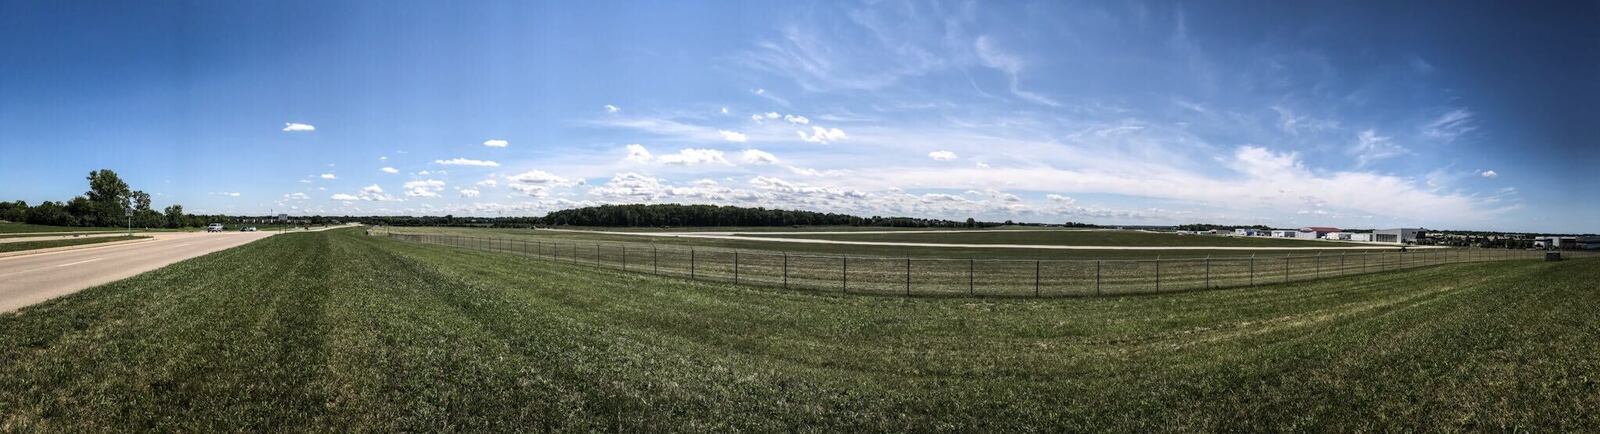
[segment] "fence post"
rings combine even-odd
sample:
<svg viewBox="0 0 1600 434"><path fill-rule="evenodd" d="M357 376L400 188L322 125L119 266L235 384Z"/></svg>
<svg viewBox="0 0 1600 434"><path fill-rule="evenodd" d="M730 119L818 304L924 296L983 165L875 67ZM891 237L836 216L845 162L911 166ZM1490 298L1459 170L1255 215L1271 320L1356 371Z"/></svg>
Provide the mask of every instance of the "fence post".
<svg viewBox="0 0 1600 434"><path fill-rule="evenodd" d="M841 276L842 289L842 293L848 293L848 256L841 256L842 261Z"/></svg>
<svg viewBox="0 0 1600 434"><path fill-rule="evenodd" d="M627 272L627 248L626 244L621 246L622 251L621 255L622 265L622 270Z"/></svg>
<svg viewBox="0 0 1600 434"><path fill-rule="evenodd" d="M1156 292L1160 292L1161 272L1161 260L1159 254L1155 261L1155 288Z"/></svg>
<svg viewBox="0 0 1600 434"><path fill-rule="evenodd" d="M1285 257L1283 261L1283 282L1288 282L1289 270L1289 261L1291 254L1286 253Z"/></svg>
<svg viewBox="0 0 1600 434"><path fill-rule="evenodd" d="M1035 296L1038 297L1040 296L1040 261L1035 259Z"/></svg>
<svg viewBox="0 0 1600 434"><path fill-rule="evenodd" d="M785 289L789 289L788 276L788 259L787 252L781 252L783 256L782 272L783 282L783 286Z"/></svg>
<svg viewBox="0 0 1600 434"><path fill-rule="evenodd" d="M1205 289L1210 289L1210 278L1209 280L1210 271L1211 257L1208 255L1205 260L1205 279L1204 283Z"/></svg>
<svg viewBox="0 0 1600 434"><path fill-rule="evenodd" d="M1345 271L1345 267L1346 257L1347 252L1341 251L1340 262L1339 269L1341 273Z"/></svg>
<svg viewBox="0 0 1600 434"><path fill-rule="evenodd" d="M691 280L696 280L696 267L695 250L691 247Z"/></svg>
<svg viewBox="0 0 1600 434"><path fill-rule="evenodd" d="M653 243L651 244L652 250L652 268L655 275L660 275L659 271L659 267L657 246Z"/></svg>
<svg viewBox="0 0 1600 434"><path fill-rule="evenodd" d="M737 249L733 253L733 261L734 283L737 285L739 282L739 255Z"/></svg>
<svg viewBox="0 0 1600 434"><path fill-rule="evenodd" d="M969 296L975 296L974 272L975 270L975 258L969 258Z"/></svg>
<svg viewBox="0 0 1600 434"><path fill-rule="evenodd" d="M1316 262L1315 269L1315 276L1319 278L1322 277L1320 272L1321 266L1321 259L1322 253L1320 250L1314 258Z"/></svg>
<svg viewBox="0 0 1600 434"><path fill-rule="evenodd" d="M910 284L911 282L911 258L907 257L906 259L905 276L905 294L910 297L911 294Z"/></svg>
<svg viewBox="0 0 1600 434"><path fill-rule="evenodd" d="M1095 287L1095 293L1097 296L1101 295L1101 270L1102 260L1096 260Z"/></svg>

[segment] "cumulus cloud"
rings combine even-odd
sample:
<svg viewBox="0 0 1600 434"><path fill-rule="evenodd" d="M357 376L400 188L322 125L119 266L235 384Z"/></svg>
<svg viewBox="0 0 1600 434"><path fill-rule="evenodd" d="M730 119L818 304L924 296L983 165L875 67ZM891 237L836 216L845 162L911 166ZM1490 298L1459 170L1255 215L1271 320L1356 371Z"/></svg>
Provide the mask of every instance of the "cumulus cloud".
<svg viewBox="0 0 1600 434"><path fill-rule="evenodd" d="M938 151L931 152L927 155L931 158L938 161L950 161L954 160L958 158L956 153L949 151L942 150Z"/></svg>
<svg viewBox="0 0 1600 434"><path fill-rule="evenodd" d="M533 170L523 173L506 177L507 185L510 189L532 197L545 197L551 189L577 186L585 183L584 179L570 179L540 170Z"/></svg>
<svg viewBox="0 0 1600 434"><path fill-rule="evenodd" d="M507 140L501 139L492 139L482 142L483 146L489 147L502 148L508 147L509 143Z"/></svg>
<svg viewBox="0 0 1600 434"><path fill-rule="evenodd" d="M759 123L767 120L778 119L782 116L776 112L767 112L763 113L751 114L751 119Z"/></svg>
<svg viewBox="0 0 1600 434"><path fill-rule="evenodd" d="M411 181L404 184L405 195L409 197L439 197L438 193L444 189L446 185L444 181L434 180L423 180Z"/></svg>
<svg viewBox="0 0 1600 434"><path fill-rule="evenodd" d="M395 174L399 172L396 168L390 167L384 167L380 169L380 170L385 173L391 174Z"/></svg>
<svg viewBox="0 0 1600 434"><path fill-rule="evenodd" d="M1486 178L1496 178L1499 174L1493 170L1484 170L1479 173L1480 176Z"/></svg>
<svg viewBox="0 0 1600 434"><path fill-rule="evenodd" d="M485 179L474 184L483 187L496 187L499 183L493 179Z"/></svg>
<svg viewBox="0 0 1600 434"><path fill-rule="evenodd" d="M627 154L625 160L638 163L643 163L651 161L653 159L653 155L643 146L639 144L630 144L626 146Z"/></svg>
<svg viewBox="0 0 1600 434"><path fill-rule="evenodd" d="M315 127L310 124L302 123L286 122L282 131L289 132L306 132L315 131Z"/></svg>
<svg viewBox="0 0 1600 434"><path fill-rule="evenodd" d="M336 175L332 173L325 173L318 176L322 179L329 180L333 180L337 179Z"/></svg>
<svg viewBox="0 0 1600 434"><path fill-rule="evenodd" d="M826 128L818 126L812 126L812 133L808 135L805 131L797 131L800 138L806 142L819 143L826 143L844 140L848 138L845 132L837 128Z"/></svg>
<svg viewBox="0 0 1600 434"><path fill-rule="evenodd" d="M472 188L467 188L458 190L460 197L467 198L476 198L480 196L480 191L476 189Z"/></svg>
<svg viewBox="0 0 1600 434"><path fill-rule="evenodd" d="M621 111L619 107L609 104L603 106L607 113L617 113Z"/></svg>
<svg viewBox="0 0 1600 434"><path fill-rule="evenodd" d="M748 139L747 135L739 132L724 130L718 130L718 134L725 140L732 142L746 142Z"/></svg>
<svg viewBox="0 0 1600 434"><path fill-rule="evenodd" d="M750 164L774 164L779 161L777 157L770 153L756 149L747 149L742 152L741 161Z"/></svg>
<svg viewBox="0 0 1600 434"><path fill-rule="evenodd" d="M809 119L803 116L790 114L790 115L783 116L785 120L793 124L800 124L802 125L811 123Z"/></svg>
<svg viewBox="0 0 1600 434"><path fill-rule="evenodd" d="M295 193L290 193L283 195L283 198L287 200L303 200L308 199L308 195L304 193L298 192L293 192Z"/></svg>
<svg viewBox="0 0 1600 434"><path fill-rule="evenodd" d="M632 200L639 200L648 201L667 193L669 189L657 178L633 172L615 174L606 184L589 189L589 194L605 197Z"/></svg>
<svg viewBox="0 0 1600 434"><path fill-rule="evenodd" d="M353 195L340 193L338 194L334 194L330 196L330 199L336 201L352 201L359 200L359 198Z"/></svg>
<svg viewBox="0 0 1600 434"><path fill-rule="evenodd" d="M435 164L448 165L486 167L497 167L501 164L497 162L488 160L481 160L461 158L455 158L448 160L435 160Z"/></svg>
<svg viewBox="0 0 1600 434"><path fill-rule="evenodd" d="M719 164L730 165L723 152L719 150L709 149L689 148L685 148L674 154L668 154L659 156L655 159L663 164L676 165Z"/></svg>
<svg viewBox="0 0 1600 434"><path fill-rule="evenodd" d="M1046 197L1050 202L1062 205L1071 205L1076 203L1076 199L1070 197L1057 194L1047 194Z"/></svg>

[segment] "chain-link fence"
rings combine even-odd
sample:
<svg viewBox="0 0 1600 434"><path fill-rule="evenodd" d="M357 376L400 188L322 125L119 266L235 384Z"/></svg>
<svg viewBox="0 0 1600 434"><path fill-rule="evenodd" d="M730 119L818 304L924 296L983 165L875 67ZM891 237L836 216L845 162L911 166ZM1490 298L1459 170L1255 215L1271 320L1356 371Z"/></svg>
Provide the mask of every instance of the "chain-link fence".
<svg viewBox="0 0 1600 434"><path fill-rule="evenodd" d="M924 258L806 254L772 251L660 245L649 243L581 242L464 235L384 232L379 234L400 240L514 254L545 260L707 281L836 292L933 296L1083 296L1149 293L1247 286L1392 271L1431 265L1487 261L1544 259L1543 251L1492 249L1416 249L1375 252L1323 253L1312 255L1266 255L1173 259L1054 260ZM1567 256L1594 256L1592 252L1562 252Z"/></svg>

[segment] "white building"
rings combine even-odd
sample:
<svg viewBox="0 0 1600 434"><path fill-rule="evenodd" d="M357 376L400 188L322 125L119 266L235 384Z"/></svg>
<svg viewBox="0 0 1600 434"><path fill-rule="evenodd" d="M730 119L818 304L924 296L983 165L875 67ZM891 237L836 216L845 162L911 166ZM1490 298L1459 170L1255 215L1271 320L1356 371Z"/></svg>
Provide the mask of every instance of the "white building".
<svg viewBox="0 0 1600 434"><path fill-rule="evenodd" d="M1342 232L1329 232L1324 234L1323 233L1323 238L1329 240L1339 240L1346 241L1351 240L1352 233Z"/></svg>
<svg viewBox="0 0 1600 434"><path fill-rule="evenodd" d="M1348 238L1344 238L1350 241L1363 242L1372 242L1372 233L1347 233Z"/></svg>
<svg viewBox="0 0 1600 434"><path fill-rule="evenodd" d="M1397 228L1393 229L1385 229L1373 231L1373 241L1380 242L1402 244L1416 243L1418 239L1424 232L1422 228Z"/></svg>
<svg viewBox="0 0 1600 434"><path fill-rule="evenodd" d="M1292 238L1296 237L1297 231L1289 230L1274 230L1270 232L1272 237L1285 238Z"/></svg>
<svg viewBox="0 0 1600 434"><path fill-rule="evenodd" d="M1238 228L1234 230L1234 235L1239 236L1264 236L1268 234L1264 231L1250 228Z"/></svg>

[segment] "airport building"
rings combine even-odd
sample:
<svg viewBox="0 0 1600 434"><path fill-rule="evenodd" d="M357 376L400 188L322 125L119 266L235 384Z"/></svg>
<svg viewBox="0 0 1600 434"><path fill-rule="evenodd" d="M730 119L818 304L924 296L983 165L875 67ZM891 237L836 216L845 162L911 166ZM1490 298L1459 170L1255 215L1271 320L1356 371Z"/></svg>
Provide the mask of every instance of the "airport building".
<svg viewBox="0 0 1600 434"><path fill-rule="evenodd" d="M1424 230L1420 228L1398 228L1394 229L1383 229L1374 231L1372 241L1388 243L1405 244L1413 244L1417 242L1419 237L1424 236Z"/></svg>

